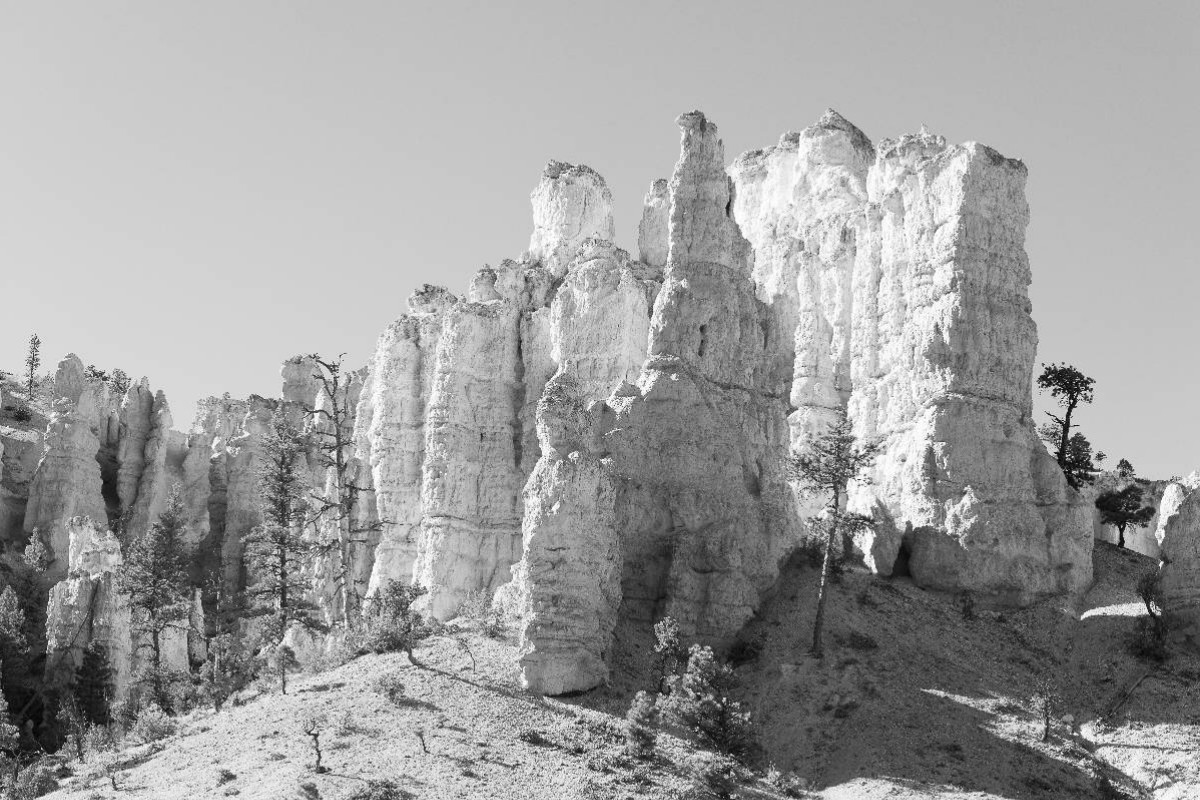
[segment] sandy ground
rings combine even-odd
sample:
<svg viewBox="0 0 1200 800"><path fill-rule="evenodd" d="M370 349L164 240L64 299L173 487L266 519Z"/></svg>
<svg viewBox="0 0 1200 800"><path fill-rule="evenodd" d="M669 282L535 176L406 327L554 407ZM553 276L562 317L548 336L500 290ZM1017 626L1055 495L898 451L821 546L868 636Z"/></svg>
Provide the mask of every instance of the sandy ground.
<svg viewBox="0 0 1200 800"><path fill-rule="evenodd" d="M968 619L957 597L921 590L905 579L880 580L864 573L848 573L831 598L824 659L808 657L815 572L795 566L786 570L775 594L743 633L745 661L736 668L763 747L755 765L796 771L826 800L890 798L1200 798L1200 658L1181 649L1163 666L1129 655L1123 642L1145 611L1132 592L1138 574L1153 563L1145 557L1097 544L1095 587L1083 597L1050 601L1017 611L979 608ZM653 764L622 759L621 716L633 691L646 683L649 641L646 631L624 630L613 685L578 697L557 700L529 697L515 689L515 640L491 641L474 630L463 634L477 665L451 638L435 638L418 651L419 667L400 655L366 656L326 673L297 677L290 695L261 694L219 714L197 711L161 749L131 749L116 792L92 765L72 765L76 775L53 797L126 798L348 798L369 779L390 779L420 798L527 799L676 798L688 784L688 767L702 757L688 743L664 734ZM297 720L314 712L329 720L321 740L327 774L312 771L313 751ZM1040 678L1049 678L1056 696L1051 740L1044 743L1034 694ZM408 702L397 706L374 688L385 674L403 682ZM780 797L760 782L747 784L743 797Z"/></svg>

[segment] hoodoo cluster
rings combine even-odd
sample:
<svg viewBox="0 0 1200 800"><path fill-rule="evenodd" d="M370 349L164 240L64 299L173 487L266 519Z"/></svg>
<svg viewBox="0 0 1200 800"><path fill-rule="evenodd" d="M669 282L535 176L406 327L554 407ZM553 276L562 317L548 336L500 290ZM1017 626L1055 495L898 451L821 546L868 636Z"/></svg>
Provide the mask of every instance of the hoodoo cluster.
<svg viewBox="0 0 1200 800"><path fill-rule="evenodd" d="M883 454L849 503L876 523L855 542L866 564L879 575L906 574L925 587L981 593L1017 603L1090 585L1093 530L1091 505L1070 487L1033 431L1031 375L1038 343L1027 290L1025 166L975 142L955 146L925 131L876 144L831 110L814 125L727 164L716 126L697 111L680 116L681 152L672 177L654 181L645 198L636 256L616 247L611 192L589 167L552 161L532 194L533 231L525 254L479 270L464 296L427 284L411 295L408 311L385 329L367 368L352 376L354 409L347 458L360 493L354 513L367 535L346 570L365 595L392 580L421 583L430 614L449 619L471 593L487 592L520 620L522 682L533 691L557 695L604 683L620 633L669 614L700 641L728 640L753 614L816 511L787 479L786 460L846 410L859 436L882 440ZM285 363L283 399L209 400L189 434L174 433L165 399L143 383L115 399L70 356L58 368L55 409L43 442L5 441L3 517L10 540L38 529L52 551L51 649L77 659L90 638L104 638L114 653L132 653L128 617L110 580L121 553L110 529L136 537L160 512L173 483L183 492L199 573L217 574L231 591L245 581L240 539L261 520L256 483L262 436L277 404L296 409L319 406L321 387L304 357ZM1173 557L1174 594L1196 601L1199 554ZM1177 530L1198 495L1167 490ZM315 581L312 597L336 617L330 585ZM1163 543L1175 553L1195 546L1195 535ZM182 661L196 642L179 641L172 652ZM314 467L311 486L328 483Z"/></svg>

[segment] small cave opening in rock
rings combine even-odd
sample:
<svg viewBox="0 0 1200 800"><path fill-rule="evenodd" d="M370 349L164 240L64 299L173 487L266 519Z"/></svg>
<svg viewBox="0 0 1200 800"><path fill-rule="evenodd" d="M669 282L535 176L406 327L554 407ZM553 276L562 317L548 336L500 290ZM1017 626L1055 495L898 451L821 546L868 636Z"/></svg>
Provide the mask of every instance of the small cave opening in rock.
<svg viewBox="0 0 1200 800"><path fill-rule="evenodd" d="M705 354L707 343L706 325L702 324L699 328L700 339L697 356L703 358Z"/></svg>
<svg viewBox="0 0 1200 800"><path fill-rule="evenodd" d="M906 538L901 544L891 571L891 577L911 577L910 563L911 557L911 545Z"/></svg>
<svg viewBox="0 0 1200 800"><path fill-rule="evenodd" d="M100 467L101 479L101 492L105 508L109 530L116 530L121 516L121 505L117 487L118 466L116 444L106 444L101 447L95 457Z"/></svg>

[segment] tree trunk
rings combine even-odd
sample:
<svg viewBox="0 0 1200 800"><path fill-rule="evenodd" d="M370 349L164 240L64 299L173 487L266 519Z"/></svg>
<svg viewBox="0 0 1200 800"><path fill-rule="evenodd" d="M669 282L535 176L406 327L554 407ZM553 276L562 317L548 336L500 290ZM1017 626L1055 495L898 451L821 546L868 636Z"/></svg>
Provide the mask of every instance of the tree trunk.
<svg viewBox="0 0 1200 800"><path fill-rule="evenodd" d="M1119 534L1118 545L1121 549L1125 547L1125 541L1124 537L1125 529L1126 525L1118 525L1118 530Z"/></svg>
<svg viewBox="0 0 1200 800"><path fill-rule="evenodd" d="M824 616L827 599L829 579L833 554L833 548L836 532L836 515L831 520L825 543L817 600L817 607L814 622L811 653L814 657L820 658L823 654L822 640Z"/></svg>
<svg viewBox="0 0 1200 800"><path fill-rule="evenodd" d="M1068 444L1068 439L1070 434L1071 418L1075 405L1075 401L1071 401L1068 405L1064 417L1062 425L1062 431L1057 456L1057 460L1061 468L1065 469L1067 465L1066 453Z"/></svg>

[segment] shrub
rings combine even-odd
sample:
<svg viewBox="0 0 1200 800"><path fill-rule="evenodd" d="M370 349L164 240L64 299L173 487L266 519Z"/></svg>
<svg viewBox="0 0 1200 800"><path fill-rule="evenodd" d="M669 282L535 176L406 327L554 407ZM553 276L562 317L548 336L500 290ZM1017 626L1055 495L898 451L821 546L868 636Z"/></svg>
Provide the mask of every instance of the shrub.
<svg viewBox="0 0 1200 800"><path fill-rule="evenodd" d="M391 781L385 780L378 781L370 780L365 787L360 788L348 796L347 800L417 800L417 795L403 789Z"/></svg>
<svg viewBox="0 0 1200 800"><path fill-rule="evenodd" d="M692 732L702 745L710 747L723 754L740 758L748 755L753 742L749 713L730 697L734 681L731 667L715 658L711 648L693 644L685 673L671 680L671 692L665 703L665 710L677 721Z"/></svg>
<svg viewBox="0 0 1200 800"><path fill-rule="evenodd" d="M13 408L10 415L13 420L19 422L28 422L32 420L33 416L33 412L27 403L22 403Z"/></svg>
<svg viewBox="0 0 1200 800"><path fill-rule="evenodd" d="M374 683L374 690L385 697L391 702L396 705L403 705L407 699L405 695L405 687L398 675L391 673L385 673L377 678Z"/></svg>
<svg viewBox="0 0 1200 800"><path fill-rule="evenodd" d="M413 663L413 648L417 642L429 635L430 629L422 614L413 608L414 602L428 591L418 584L407 585L391 579L368 604L366 616L367 630L366 648L376 653L393 652L405 652Z"/></svg>
<svg viewBox="0 0 1200 800"><path fill-rule="evenodd" d="M522 741L536 746L551 747L555 746L554 742L545 736L540 730L532 729L525 729L521 731L518 738Z"/></svg>
<svg viewBox="0 0 1200 800"><path fill-rule="evenodd" d="M766 783L787 797L800 798L804 796L807 789L807 782L791 771L785 772L781 771L773 764L770 764L764 777Z"/></svg>
<svg viewBox="0 0 1200 800"><path fill-rule="evenodd" d="M958 596L960 611L963 621L969 621L975 619L975 599L973 594L968 591L964 591Z"/></svg>
<svg viewBox="0 0 1200 800"><path fill-rule="evenodd" d="M1137 618L1134 629L1127 639L1127 648L1130 654L1147 661L1162 662L1167 658L1167 648L1159 627L1151 618Z"/></svg>
<svg viewBox="0 0 1200 800"><path fill-rule="evenodd" d="M326 726L326 718L320 713L307 712L300 715L298 719L298 725L301 733L309 738L315 754L315 760L313 766L313 770L318 773L328 772L328 768L322 765L322 752L320 746L320 737Z"/></svg>
<svg viewBox="0 0 1200 800"><path fill-rule="evenodd" d="M13 800L32 800L58 789L58 783L54 776L51 765L44 760L39 760L20 770L15 779L7 796Z"/></svg>
<svg viewBox="0 0 1200 800"><path fill-rule="evenodd" d="M725 756L705 759L693 772L691 790L687 796L696 800L732 800L738 787L737 764Z"/></svg>
<svg viewBox="0 0 1200 800"><path fill-rule="evenodd" d="M174 735L177 729L177 723L170 717L157 705L153 703L148 703L141 708L130 731L130 735L137 740L146 743L158 741Z"/></svg>
<svg viewBox="0 0 1200 800"><path fill-rule="evenodd" d="M656 722L658 714L654 697L643 691L639 691L634 698L626 715L627 727L626 733L627 743L626 748L630 755L638 758L647 759L653 756L657 738Z"/></svg>

